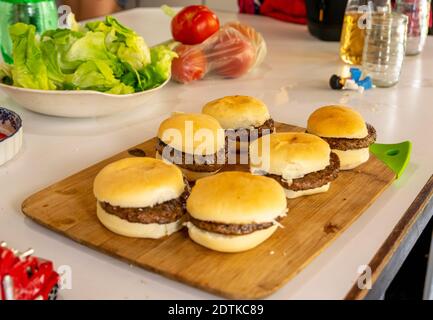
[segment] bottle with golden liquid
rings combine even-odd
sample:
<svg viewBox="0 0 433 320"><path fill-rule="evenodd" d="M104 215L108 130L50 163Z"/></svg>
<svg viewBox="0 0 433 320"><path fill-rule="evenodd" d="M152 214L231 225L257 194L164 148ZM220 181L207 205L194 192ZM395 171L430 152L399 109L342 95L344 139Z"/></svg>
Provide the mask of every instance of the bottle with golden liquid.
<svg viewBox="0 0 433 320"><path fill-rule="evenodd" d="M343 24L340 42L340 58L346 63L353 65L360 65L362 61L362 57L365 35L365 30L369 27L372 14L377 13L391 12L391 5L390 0L349 0L347 4Z"/></svg>

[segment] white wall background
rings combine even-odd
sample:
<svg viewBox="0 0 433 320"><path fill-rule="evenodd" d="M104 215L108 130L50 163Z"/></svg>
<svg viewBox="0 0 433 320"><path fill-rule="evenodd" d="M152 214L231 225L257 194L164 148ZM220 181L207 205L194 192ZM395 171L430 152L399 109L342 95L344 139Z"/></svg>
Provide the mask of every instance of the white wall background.
<svg viewBox="0 0 433 320"><path fill-rule="evenodd" d="M238 12L238 1L236 0L176 0L130 0L128 6L129 7L139 6L148 7L158 7L164 4L171 6L180 6L180 7L193 4L204 4L208 6L213 9L223 11Z"/></svg>

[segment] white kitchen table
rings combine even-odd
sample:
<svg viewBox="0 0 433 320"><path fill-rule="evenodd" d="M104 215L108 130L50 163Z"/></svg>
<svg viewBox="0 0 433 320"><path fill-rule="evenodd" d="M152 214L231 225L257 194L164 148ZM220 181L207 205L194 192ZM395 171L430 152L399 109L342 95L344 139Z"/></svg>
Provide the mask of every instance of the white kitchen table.
<svg viewBox="0 0 433 320"><path fill-rule="evenodd" d="M432 214L431 194L432 182L427 183L433 172L433 38L429 37L422 55L405 58L400 82L394 87L386 89L377 88L363 93L330 90L327 79L341 68L338 53L339 43L321 42L310 35L305 26L289 24L263 17L219 12L219 17L223 22L235 20L250 24L263 34L268 44L268 55L263 65L252 73L237 80L212 79L185 85L171 83L136 110L102 118L80 119L55 118L26 111L13 103L0 93L0 105L10 108L22 116L25 136L23 149L15 159L0 167L0 238L19 250L34 247L37 255L53 260L56 266L66 265L72 269L72 287L61 291L60 299L205 299L218 297L202 291L127 264L81 245L36 224L21 213L21 203L28 196L49 185L108 157L153 137L160 122L173 111L199 111L205 102L222 96L238 94L256 96L267 104L275 120L305 127L307 117L315 108L329 104L343 104L355 107L378 131L378 142L392 143L409 140L413 143L412 158L404 174L374 202L372 206L320 255L309 264L301 273L270 297L276 299L327 299L360 298L366 294L380 296ZM169 20L158 8L126 11L116 15L122 22L136 30L151 45L170 39ZM371 292L360 291L355 288L359 267L371 263L375 283ZM414 203L423 186L423 191Z"/></svg>

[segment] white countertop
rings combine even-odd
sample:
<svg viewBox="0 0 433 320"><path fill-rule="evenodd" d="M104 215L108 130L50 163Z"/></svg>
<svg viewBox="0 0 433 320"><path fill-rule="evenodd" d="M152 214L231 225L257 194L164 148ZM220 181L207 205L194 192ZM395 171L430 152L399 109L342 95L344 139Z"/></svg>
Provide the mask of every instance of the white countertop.
<svg viewBox="0 0 433 320"><path fill-rule="evenodd" d="M72 289L60 291L61 299L203 299L217 297L205 292L124 263L76 243L44 228L25 218L20 209L22 201L31 194L65 177L154 136L159 123L173 111L199 111L205 102L225 95L242 94L255 96L266 101L274 120L304 126L308 115L317 107L328 104L344 103L357 109L378 130L378 142L391 143L409 140L413 142L412 159L403 176L381 195L373 205L339 238L296 277L270 298L291 299L311 298L342 299L357 279L358 266L368 263L433 172L433 147L432 138L433 116L433 38L429 37L422 55L405 58L400 84L390 89L375 89L364 93L333 91L328 86L328 78L341 67L338 55L338 43L320 42L308 34L307 27L289 24L262 17L219 13L221 21L238 20L250 24L263 33L268 45L268 56L259 70L240 79L232 80L206 80L187 85L171 83L140 108L130 112L109 117L83 120L54 118L32 113L13 104L0 93L0 105L13 109L23 117L25 137L23 149L15 159L0 168L0 240L4 240L17 249L35 248L37 255L53 260L56 266L67 265L72 268ZM120 21L135 29L152 45L170 38L169 19L157 9L135 9L117 15Z"/></svg>

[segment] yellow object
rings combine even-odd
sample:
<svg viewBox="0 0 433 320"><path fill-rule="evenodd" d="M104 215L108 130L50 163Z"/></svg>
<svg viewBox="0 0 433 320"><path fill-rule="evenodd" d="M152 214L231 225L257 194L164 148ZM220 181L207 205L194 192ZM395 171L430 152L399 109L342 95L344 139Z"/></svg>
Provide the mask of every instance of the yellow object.
<svg viewBox="0 0 433 320"><path fill-rule="evenodd" d="M202 109L202 113L206 114L213 117L218 120L218 121L224 129L234 129L256 127L262 125L265 121L269 120L270 116L267 106L261 101L253 97L237 95L235 96L228 96L208 102Z"/></svg>
<svg viewBox="0 0 433 320"><path fill-rule="evenodd" d="M286 198L282 186L274 179L262 176L256 176L246 172L228 171L197 180L187 201L187 211L193 218L204 221L209 221L217 223L232 224L252 224L273 222L277 217L286 215Z"/></svg>
<svg viewBox="0 0 433 320"><path fill-rule="evenodd" d="M160 125L158 132L158 138L165 143L175 149L190 154L194 154L209 155L214 154L225 146L225 142L224 131L217 120L209 115L193 113L177 113L164 120Z"/></svg>
<svg viewBox="0 0 433 320"><path fill-rule="evenodd" d="M346 63L353 65L360 65L362 60L362 55L364 43L365 33L365 29L359 27L358 22L362 15L361 13L353 12L347 12L344 18L341 37L340 44L340 58Z"/></svg>
<svg viewBox="0 0 433 320"><path fill-rule="evenodd" d="M308 120L307 129L308 132L322 137L341 138L360 139L365 138L368 134L367 126L361 114L355 110L348 107L334 105L322 107L314 111L310 116Z"/></svg>
<svg viewBox="0 0 433 320"><path fill-rule="evenodd" d="M277 133L262 137L253 142L250 146L250 171L255 174L260 174L260 172L264 172L281 176L285 180L290 182L294 179L300 178L309 173L322 170L330 164L330 154L331 150L327 142L319 137L312 134L293 132L286 132L284 133Z"/></svg>
<svg viewBox="0 0 433 320"><path fill-rule="evenodd" d="M181 170L178 167L153 158L143 157L127 158L112 163L106 166L99 172L94 181L94 195L99 201L106 202L114 206L118 206L126 208L131 208L148 207L177 198L184 192L185 186Z"/></svg>

